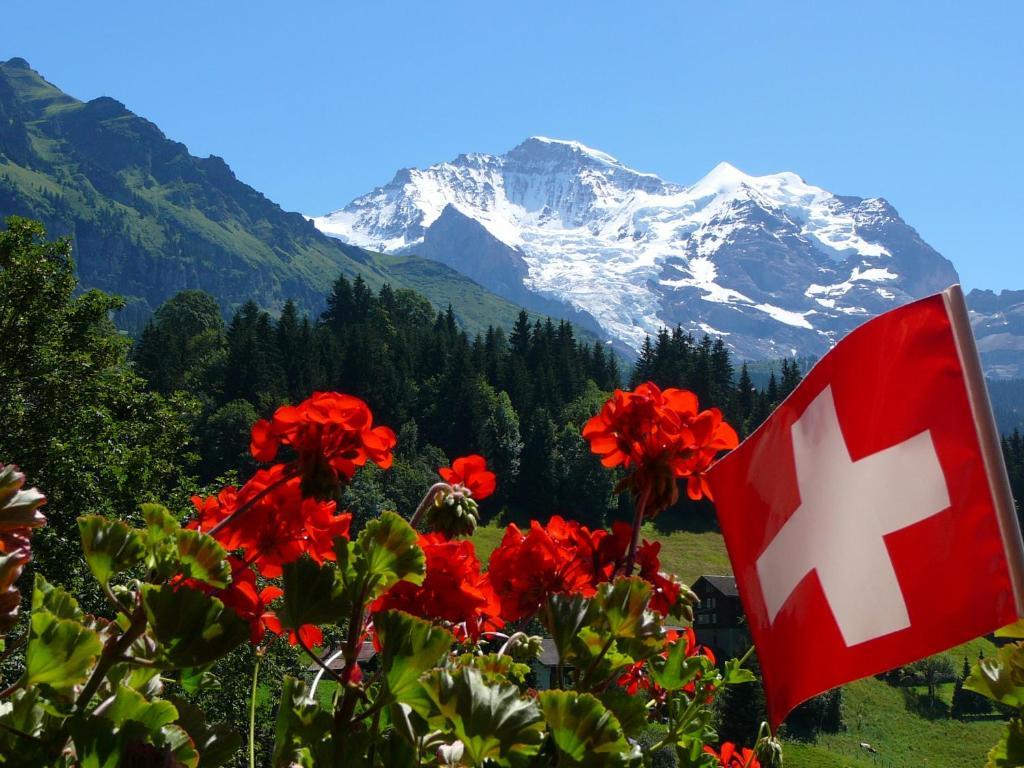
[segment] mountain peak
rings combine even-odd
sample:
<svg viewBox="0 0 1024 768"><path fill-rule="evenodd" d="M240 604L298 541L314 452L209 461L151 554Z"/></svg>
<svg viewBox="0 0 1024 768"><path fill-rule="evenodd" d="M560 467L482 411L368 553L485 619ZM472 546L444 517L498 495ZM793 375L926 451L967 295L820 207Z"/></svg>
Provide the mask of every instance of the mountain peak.
<svg viewBox="0 0 1024 768"><path fill-rule="evenodd" d="M690 191L699 196L703 196L731 192L743 184L752 182L752 177L727 162L723 161L716 165L713 169L691 187Z"/></svg>
<svg viewBox="0 0 1024 768"><path fill-rule="evenodd" d="M592 148L578 141L552 138L538 135L530 137L516 147L512 152L534 149L544 151L555 149L586 156L604 163L620 166L622 165L617 159L606 153Z"/></svg>
<svg viewBox="0 0 1024 768"><path fill-rule="evenodd" d="M32 69L28 61L20 57L14 57L2 63L2 66L12 69L23 69L30 70Z"/></svg>

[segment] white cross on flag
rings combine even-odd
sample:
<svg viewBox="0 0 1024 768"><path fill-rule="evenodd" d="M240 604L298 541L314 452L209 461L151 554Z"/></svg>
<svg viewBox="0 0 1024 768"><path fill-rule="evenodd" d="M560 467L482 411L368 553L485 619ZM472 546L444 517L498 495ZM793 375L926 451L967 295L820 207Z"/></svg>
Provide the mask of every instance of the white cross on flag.
<svg viewBox="0 0 1024 768"><path fill-rule="evenodd" d="M800 385L755 433L711 469L709 482L762 670L771 725L775 728L797 704L832 687L934 654L1013 622L1024 613L1024 550L986 390L960 289L956 285L944 293L912 303L867 322L848 335L811 370Z"/></svg>

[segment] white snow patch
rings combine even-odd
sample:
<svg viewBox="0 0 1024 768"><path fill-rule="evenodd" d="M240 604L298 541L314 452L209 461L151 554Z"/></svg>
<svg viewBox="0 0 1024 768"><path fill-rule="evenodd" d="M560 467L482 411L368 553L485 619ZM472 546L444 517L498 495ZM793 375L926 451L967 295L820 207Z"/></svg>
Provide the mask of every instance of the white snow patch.
<svg viewBox="0 0 1024 768"><path fill-rule="evenodd" d="M762 303L753 307L765 313L777 321L795 327L813 330L813 326L809 323L804 314L780 308L770 304Z"/></svg>

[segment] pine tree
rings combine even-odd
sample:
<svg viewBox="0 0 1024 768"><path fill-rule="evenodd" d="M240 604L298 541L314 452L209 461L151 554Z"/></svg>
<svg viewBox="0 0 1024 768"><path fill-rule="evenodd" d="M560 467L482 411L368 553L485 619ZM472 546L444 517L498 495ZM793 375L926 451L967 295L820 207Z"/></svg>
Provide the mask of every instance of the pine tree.
<svg viewBox="0 0 1024 768"><path fill-rule="evenodd" d="M276 338L277 350L285 380L285 386L289 399L298 400L303 397L304 391L303 373L301 369L304 352L301 347L301 328L297 308L294 301L289 299L285 304L274 330Z"/></svg>
<svg viewBox="0 0 1024 768"><path fill-rule="evenodd" d="M642 344L639 357L634 367L633 373L630 379L630 387L635 387L639 384L652 379L654 368L655 352L649 335L645 335L644 341Z"/></svg>
<svg viewBox="0 0 1024 768"><path fill-rule="evenodd" d="M354 321L356 317L355 302L352 286L343 274L338 276L333 285L332 290L327 299L327 308L321 316L323 322L336 333L340 333L346 325Z"/></svg>
<svg viewBox="0 0 1024 768"><path fill-rule="evenodd" d="M749 422L754 410L755 393L746 363L743 363L737 384L737 423L745 433L750 429Z"/></svg>

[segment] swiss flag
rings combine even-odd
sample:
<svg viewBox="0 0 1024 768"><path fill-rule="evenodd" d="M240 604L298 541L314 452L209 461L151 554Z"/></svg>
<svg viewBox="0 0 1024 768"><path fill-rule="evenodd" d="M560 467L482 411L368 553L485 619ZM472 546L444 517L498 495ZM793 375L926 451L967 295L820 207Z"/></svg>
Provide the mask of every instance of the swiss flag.
<svg viewBox="0 0 1024 768"><path fill-rule="evenodd" d="M852 331L811 370L801 384L754 434L710 469L709 483L761 666L771 724L774 729L797 704L832 687L934 654L1011 623L1023 614L1024 554L999 443L960 288L954 288L886 313Z"/></svg>

